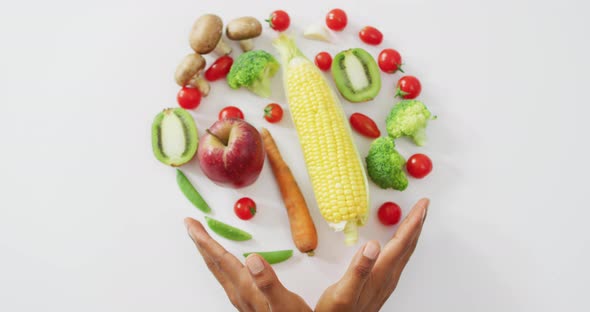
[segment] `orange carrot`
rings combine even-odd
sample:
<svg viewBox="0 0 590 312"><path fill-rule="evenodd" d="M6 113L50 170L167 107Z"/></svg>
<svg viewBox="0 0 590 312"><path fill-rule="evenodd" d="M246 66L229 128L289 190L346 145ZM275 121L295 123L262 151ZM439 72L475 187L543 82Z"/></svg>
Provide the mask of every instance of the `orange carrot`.
<svg viewBox="0 0 590 312"><path fill-rule="evenodd" d="M284 202L287 210L293 240L297 248L302 252L312 256L314 250L317 246L318 240L316 229L308 209L306 202L290 169L283 159L271 135L266 128L261 128L261 134L266 152L274 175L279 187Z"/></svg>

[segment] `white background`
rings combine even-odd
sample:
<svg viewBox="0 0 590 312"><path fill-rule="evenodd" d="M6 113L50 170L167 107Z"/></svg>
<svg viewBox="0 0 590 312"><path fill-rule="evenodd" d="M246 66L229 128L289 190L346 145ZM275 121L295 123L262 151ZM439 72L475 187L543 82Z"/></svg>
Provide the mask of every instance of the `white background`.
<svg viewBox="0 0 590 312"><path fill-rule="evenodd" d="M439 118L428 129L430 142L422 149L400 139L399 150L407 156L420 151L431 155L436 169L426 180L413 180L405 193L379 190L371 183L371 218L361 232L361 242L376 238L384 244L396 229L383 227L375 220L376 208L385 200L397 201L406 213L422 195L433 199L422 239L396 290L383 311L582 311L590 309L586 298L589 279L588 211L588 127L589 9L586 1L382 1L255 1L72 1L7 1L0 3L0 151L0 311L232 311L231 305L189 241L182 220L187 215L202 220L202 214L191 206L176 187L174 170L157 162L151 153L150 128L152 119L162 108L176 106L173 72L180 59L190 51L186 38L193 22L201 13L214 12L227 19L249 14L262 19L274 9L283 8L291 14L294 34L308 57L324 49L332 53L349 47L362 46L355 34L366 23L379 27L385 36L383 47L394 47L403 54L406 72L420 77L423 87L421 98ZM285 285L314 305L323 290L340 277L356 248L344 248L342 234L330 232L317 211L289 115L280 125L270 126L261 118L266 101L243 91L230 91L223 82L215 82L211 94L194 113L201 134L214 120L219 109L228 104L242 107L248 121L257 126L269 126L304 191L320 234L320 244L315 258L299 255L275 268ZM218 218L252 232L255 240L239 244L219 239L232 252L293 248L283 207L268 165L255 185L238 191L216 187L204 177L195 161L183 168L208 200ZM325 12L338 5L349 13L349 26L331 45L300 39L301 29L312 22L322 22ZM393 87L400 75L384 76L380 98L365 104L342 103L348 114L358 110L375 118L384 133L384 116L393 104ZM258 202L259 214L248 224L235 218L230 207L240 196L251 196ZM275 34L267 29L256 45L277 54L269 44ZM279 75L274 81L273 100L285 104ZM354 135L361 155L366 154L370 140ZM367 48L375 56L380 49Z"/></svg>

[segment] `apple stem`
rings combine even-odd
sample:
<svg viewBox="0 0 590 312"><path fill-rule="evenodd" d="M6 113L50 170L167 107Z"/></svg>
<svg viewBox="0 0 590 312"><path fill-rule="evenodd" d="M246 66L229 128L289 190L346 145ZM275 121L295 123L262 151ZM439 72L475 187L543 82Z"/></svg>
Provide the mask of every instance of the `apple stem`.
<svg viewBox="0 0 590 312"><path fill-rule="evenodd" d="M213 133L208 129L206 129L206 132L210 135L214 137L221 142L224 146L228 146L227 145L228 142L227 142L223 140Z"/></svg>

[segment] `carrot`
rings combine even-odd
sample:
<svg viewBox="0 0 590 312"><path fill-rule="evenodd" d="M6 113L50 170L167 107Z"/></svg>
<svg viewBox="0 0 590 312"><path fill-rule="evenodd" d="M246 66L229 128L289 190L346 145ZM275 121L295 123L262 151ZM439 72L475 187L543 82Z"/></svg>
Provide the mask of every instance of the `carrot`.
<svg viewBox="0 0 590 312"><path fill-rule="evenodd" d="M293 240L296 246L301 252L306 253L310 256L313 256L313 252L318 243L318 239L316 229L308 209L306 202L290 169L283 159L271 135L266 128L262 128L261 133L264 147L287 210Z"/></svg>

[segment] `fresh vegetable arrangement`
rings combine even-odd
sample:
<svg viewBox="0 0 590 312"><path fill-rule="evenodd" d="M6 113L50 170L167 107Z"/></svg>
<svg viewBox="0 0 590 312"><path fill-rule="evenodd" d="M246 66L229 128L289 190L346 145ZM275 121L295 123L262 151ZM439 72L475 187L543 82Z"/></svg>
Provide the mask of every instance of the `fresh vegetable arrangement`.
<svg viewBox="0 0 590 312"><path fill-rule="evenodd" d="M425 154L417 153L406 159L396 148L396 139L408 137L418 146L425 146L428 121L437 119L418 98L423 90L420 80L412 75L401 76L395 84L385 85L399 100L392 107L387 117L376 122L366 114L356 113L346 116L339 95L352 105L373 101L382 90L382 76L404 72L401 54L395 49L386 46L376 57L361 46L350 47L332 55L325 51L318 51L312 62L298 48L289 30L292 20L287 11L277 10L269 14L264 27L256 17L246 16L233 19L224 26L222 18L214 14L205 14L196 19L191 29L188 42L192 52L185 56L175 70L174 80L181 88L175 97L180 108L166 108L153 119L151 137L153 154L161 163L178 168L196 158L204 176L222 188L241 188L254 184L261 176L266 157L285 206L294 245L298 250L311 256L318 246L318 235L306 201L295 178L270 132L263 128L259 130L248 121L239 107L229 106L220 109L216 122L205 130L200 139L195 121L189 111L198 109L214 87L224 81L232 89L245 88L262 99L271 97L271 81L281 67L286 103L272 103L260 108L262 118L271 124L282 122L285 106L297 133L318 209L329 226L336 231L343 231L346 245L356 244L359 236L359 227L365 225L370 215L369 179L381 188L403 191L411 184L408 176L421 180L433 171L433 161ZM348 27L348 16L344 10L337 8L326 13L324 22L304 27L303 38L331 43L332 37L344 35L341 31ZM177 168L176 179L181 192L197 209L206 214L212 213L212 209L183 171ZM252 235L245 231L205 215L207 226L219 236L238 242L252 239ZM390 226L398 223L402 215L401 206L387 201L379 207L376 216L383 225ZM366 26L353 30L365 47L382 45L385 36L377 27ZM236 201L233 208L236 218L245 221L252 219L259 212L254 198L244 197ZM280 63L271 52L255 48L256 41L266 30L274 34L273 44L280 57ZM292 257L294 251L288 249L269 252L256 252L272 264L285 261ZM353 139L352 129L372 141L364 158L359 152ZM223 35L232 41L241 48L235 50L224 39ZM205 56L209 54L216 57L208 68ZM328 79L332 79L338 91L332 90ZM381 136L380 125L386 130L386 136Z"/></svg>

